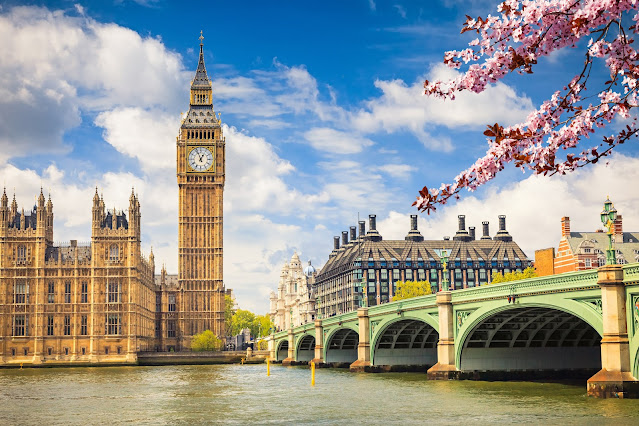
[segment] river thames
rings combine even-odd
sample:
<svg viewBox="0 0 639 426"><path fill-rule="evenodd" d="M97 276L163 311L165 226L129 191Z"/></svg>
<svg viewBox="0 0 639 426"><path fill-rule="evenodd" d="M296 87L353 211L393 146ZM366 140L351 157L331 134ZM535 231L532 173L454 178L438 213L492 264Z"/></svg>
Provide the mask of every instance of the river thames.
<svg viewBox="0 0 639 426"><path fill-rule="evenodd" d="M600 400L587 397L585 384L510 382L442 381L426 381L426 375L413 373L355 374L346 370L318 369L315 388L310 386L310 370L299 367L271 366L271 377L266 377L266 365L215 365L199 366L12 369L0 370L0 418L2 424L75 424L79 425L103 423L156 424L193 424L216 423L241 424L415 424L516 423L539 424L639 424L639 400Z"/></svg>

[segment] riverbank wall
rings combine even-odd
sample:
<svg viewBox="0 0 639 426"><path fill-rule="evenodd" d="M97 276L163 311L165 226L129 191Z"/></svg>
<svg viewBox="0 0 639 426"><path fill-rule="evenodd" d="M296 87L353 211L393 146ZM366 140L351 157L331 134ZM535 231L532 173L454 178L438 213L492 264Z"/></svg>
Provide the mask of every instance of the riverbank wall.
<svg viewBox="0 0 639 426"><path fill-rule="evenodd" d="M264 363L269 351L224 351L222 352L140 352L134 357L111 358L107 360L95 359L91 360L87 359L74 360L68 359L46 359L35 362L31 359L18 360L1 364L0 368L46 368L69 367L95 367L120 366L187 365L226 364L257 364Z"/></svg>

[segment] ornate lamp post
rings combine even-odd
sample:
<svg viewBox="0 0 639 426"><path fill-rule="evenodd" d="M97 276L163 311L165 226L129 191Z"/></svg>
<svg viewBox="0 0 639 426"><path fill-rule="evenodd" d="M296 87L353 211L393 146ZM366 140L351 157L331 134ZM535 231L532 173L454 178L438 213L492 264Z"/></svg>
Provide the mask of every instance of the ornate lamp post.
<svg viewBox="0 0 639 426"><path fill-rule="evenodd" d="M443 268L442 277L442 291L449 291L448 281L447 276L447 272L448 254L447 250L442 250L440 256Z"/></svg>
<svg viewBox="0 0 639 426"><path fill-rule="evenodd" d="M609 243L608 248L606 251L606 264L611 265L616 264L616 258L615 251L612 246L612 236L614 232L614 223L617 217L617 211L613 204L608 197L604 204L604 208L600 214L601 220L604 226L608 231L608 235Z"/></svg>

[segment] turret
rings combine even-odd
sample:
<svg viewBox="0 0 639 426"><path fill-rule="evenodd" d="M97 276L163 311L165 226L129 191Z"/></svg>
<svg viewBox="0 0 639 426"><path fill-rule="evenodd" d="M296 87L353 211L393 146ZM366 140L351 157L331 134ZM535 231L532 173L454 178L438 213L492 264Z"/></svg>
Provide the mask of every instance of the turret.
<svg viewBox="0 0 639 426"><path fill-rule="evenodd" d="M10 217L10 221L16 220L15 219L16 217L18 212L17 211L17 204L15 196L15 192L14 191L13 199L11 204Z"/></svg>
<svg viewBox="0 0 639 426"><path fill-rule="evenodd" d="M36 208L37 216L37 224L36 229L41 230L41 232L44 232L46 227L46 219L45 202L45 198L41 187L41 191L38 197L37 202L37 210Z"/></svg>
<svg viewBox="0 0 639 426"><path fill-rule="evenodd" d="M46 224L46 237L48 241L53 242L53 221L54 217L53 212L53 206L50 193L48 199L46 206L46 217L47 215Z"/></svg>
<svg viewBox="0 0 639 426"><path fill-rule="evenodd" d="M8 227L9 217L8 198L6 194L6 188L5 188L2 195L0 199L0 229L5 229Z"/></svg>
<svg viewBox="0 0 639 426"><path fill-rule="evenodd" d="M129 235L137 237L135 238L140 239L141 232L140 231L140 221L141 217L140 212L140 205L137 196L136 197L133 187L129 200Z"/></svg>
<svg viewBox="0 0 639 426"><path fill-rule="evenodd" d="M151 248L149 256L149 262L150 264L152 269L154 270L155 266L154 255L152 247Z"/></svg>

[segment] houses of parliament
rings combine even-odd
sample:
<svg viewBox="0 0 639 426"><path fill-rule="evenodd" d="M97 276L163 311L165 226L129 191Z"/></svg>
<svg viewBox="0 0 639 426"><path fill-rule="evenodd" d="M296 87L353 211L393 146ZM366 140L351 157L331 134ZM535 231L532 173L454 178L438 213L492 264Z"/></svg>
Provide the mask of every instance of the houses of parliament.
<svg viewBox="0 0 639 426"><path fill-rule="evenodd" d="M199 63L190 90L190 110L183 118L177 139L177 181L179 189L178 240L178 275L168 275L163 267L157 276L154 255L144 256L141 250L141 209L139 199L133 190L130 196L128 210L108 210L96 187L91 213L91 241L87 243L54 244L52 198L47 199L41 191L32 209L19 208L14 196L10 204L5 190L0 199L0 364L115 363L135 363L139 351L177 351L190 349L191 336L208 329L220 337L224 337L223 231L223 193L225 178L225 144L220 121L213 108L211 84L204 65L202 37L200 37Z"/></svg>

